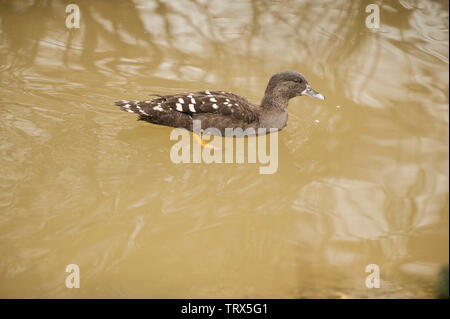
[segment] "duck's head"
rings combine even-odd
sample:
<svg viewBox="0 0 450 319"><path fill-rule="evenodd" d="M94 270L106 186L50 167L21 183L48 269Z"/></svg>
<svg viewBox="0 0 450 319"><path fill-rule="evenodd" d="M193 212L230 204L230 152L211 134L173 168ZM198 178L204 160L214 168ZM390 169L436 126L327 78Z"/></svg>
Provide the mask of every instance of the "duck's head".
<svg viewBox="0 0 450 319"><path fill-rule="evenodd" d="M289 99L293 98L297 96L302 96L304 95L323 100L325 99L325 97L311 88L306 79L301 73L294 71L284 71L274 74L270 79L266 89L266 95L273 95Z"/></svg>

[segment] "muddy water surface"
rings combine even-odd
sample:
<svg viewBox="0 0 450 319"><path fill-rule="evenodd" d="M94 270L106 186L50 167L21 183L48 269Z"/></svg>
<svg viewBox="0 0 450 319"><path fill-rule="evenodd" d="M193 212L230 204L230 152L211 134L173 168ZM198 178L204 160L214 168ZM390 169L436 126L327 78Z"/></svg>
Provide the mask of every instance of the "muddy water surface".
<svg viewBox="0 0 450 319"><path fill-rule="evenodd" d="M195 298L250 298L432 297L436 270L448 261L449 244L448 69L448 3L444 1L401 1L380 1L380 29L367 29L365 7L372 2L342 1L78 1L81 14L80 29L67 29L65 1L1 1L0 7L0 297L78 298L82 297ZM278 135L278 171L271 175L259 175L258 164L174 164L170 159L172 129L137 121L134 115L119 111L112 103L119 99L146 99L149 93L167 94L208 89L230 91L260 102L270 75L286 68L302 72L314 88L326 96L325 102L301 96L290 101L288 127ZM379 265L381 288L369 290L365 285L367 264ZM80 289L67 289L65 284L67 264L80 266Z"/></svg>

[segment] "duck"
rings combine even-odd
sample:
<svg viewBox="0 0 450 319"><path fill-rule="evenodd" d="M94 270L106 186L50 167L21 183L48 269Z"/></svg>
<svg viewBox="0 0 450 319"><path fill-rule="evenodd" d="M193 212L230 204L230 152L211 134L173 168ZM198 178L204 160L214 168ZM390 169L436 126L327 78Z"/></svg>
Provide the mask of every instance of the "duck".
<svg viewBox="0 0 450 319"><path fill-rule="evenodd" d="M254 104L244 97L230 92L211 90L173 94L169 95L151 94L153 98L141 101L127 100L116 101L115 104L123 111L138 115L138 119L154 124L185 129L196 133L196 127L203 133L207 129L214 129L209 134L226 136L238 129L245 131L252 131L257 135L281 130L286 127L288 119L288 106L289 100L298 96L307 96L317 99L324 100L325 96L312 89L305 77L299 72L289 70L276 73L271 76L260 104Z"/></svg>

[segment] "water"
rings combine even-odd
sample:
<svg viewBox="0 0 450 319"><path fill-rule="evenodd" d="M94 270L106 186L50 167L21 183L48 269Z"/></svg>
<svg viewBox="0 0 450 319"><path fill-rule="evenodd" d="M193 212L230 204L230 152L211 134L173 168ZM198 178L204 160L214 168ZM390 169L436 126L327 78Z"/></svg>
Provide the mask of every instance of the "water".
<svg viewBox="0 0 450 319"><path fill-rule="evenodd" d="M352 298L432 298L439 267L449 261L449 183L448 4L444 1L400 1L380 2L380 29L367 29L365 7L372 2L326 1L303 2L219 1L148 2L144 1L79 1L81 20L79 29L65 28L65 1L2 1L0 12L0 297L77 298L81 297L194 298ZM209 89L231 91L259 103L270 75L289 68L303 73L314 89L327 96L325 101L302 97L290 101L288 127L278 135L278 171L271 175L259 175L258 164L173 164L169 154L174 142L169 139L171 129L138 121L134 115L120 111L112 102L121 99L146 99L149 93L168 94ZM68 289L65 284L67 264L79 265L81 289ZM380 269L381 288L366 289L366 265L377 264Z"/></svg>

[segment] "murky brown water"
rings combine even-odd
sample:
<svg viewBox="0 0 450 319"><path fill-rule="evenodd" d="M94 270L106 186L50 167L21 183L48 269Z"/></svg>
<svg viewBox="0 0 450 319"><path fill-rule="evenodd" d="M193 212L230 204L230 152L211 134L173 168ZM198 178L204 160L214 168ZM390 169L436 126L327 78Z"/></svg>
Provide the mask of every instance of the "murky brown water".
<svg viewBox="0 0 450 319"><path fill-rule="evenodd" d="M223 297L283 297L363 297L432 297L436 270L449 261L449 185L448 4L444 1L384 1L380 7L380 28L372 31L365 26L366 6L372 2L334 1L170 1L80 1L81 29L65 28L65 1L1 1L0 11L0 297L142 297L146 298ZM279 134L279 168L274 175L259 175L258 164L173 164L168 153L175 142L169 139L171 129L136 121L136 116L119 111L112 103L119 99L146 99L148 93L170 93L209 89L225 90L241 94L256 102L261 100L268 78L274 73L288 68L304 73L313 87L328 98L323 101L302 97L290 101L288 127ZM67 264L80 265L81 289L68 289L65 285ZM368 289L365 285L367 264L380 266L381 288Z"/></svg>

